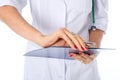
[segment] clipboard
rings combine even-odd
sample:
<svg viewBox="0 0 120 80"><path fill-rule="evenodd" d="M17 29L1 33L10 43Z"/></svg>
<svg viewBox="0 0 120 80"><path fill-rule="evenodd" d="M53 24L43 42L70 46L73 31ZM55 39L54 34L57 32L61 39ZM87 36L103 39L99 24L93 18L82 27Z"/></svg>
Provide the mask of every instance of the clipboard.
<svg viewBox="0 0 120 80"><path fill-rule="evenodd" d="M69 53L72 53L79 54L79 52L84 52L84 53L89 55L94 54L100 53L103 52L116 50L113 48L89 48L88 51L86 51L74 50L69 47L65 46L51 46L53 47L44 48L35 50L28 52L25 54L23 55L28 57L32 56L30 57L38 57L49 58L64 59L69 59L73 60L73 58L69 57Z"/></svg>

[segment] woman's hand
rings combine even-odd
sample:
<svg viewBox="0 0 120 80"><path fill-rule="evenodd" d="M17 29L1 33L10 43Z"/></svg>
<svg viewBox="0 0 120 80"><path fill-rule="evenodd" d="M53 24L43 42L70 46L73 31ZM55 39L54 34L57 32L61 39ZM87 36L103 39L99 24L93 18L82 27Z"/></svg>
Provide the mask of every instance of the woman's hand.
<svg viewBox="0 0 120 80"><path fill-rule="evenodd" d="M78 53L80 54L70 53L69 56L78 60L84 63L84 64L88 64L94 60L97 56L97 53L93 54L95 53L89 55L84 53L80 53L82 52ZM96 47L95 43L94 44L90 44L88 45L87 43L87 47Z"/></svg>
<svg viewBox="0 0 120 80"><path fill-rule="evenodd" d="M67 43L72 49L76 49L76 48L82 51L84 50L88 50L87 49L83 40L81 37L68 31L66 28L61 28L63 29L60 29L48 35L44 36L43 35L40 41L39 40L39 45L43 46L41 47L46 47L53 46L60 42L60 40L63 44L62 45Z"/></svg>
<svg viewBox="0 0 120 80"><path fill-rule="evenodd" d="M81 54L80 52L80 55L72 53L70 53L70 57L74 58L84 63L84 64L88 64L93 61L96 56L95 54L89 55L83 53Z"/></svg>

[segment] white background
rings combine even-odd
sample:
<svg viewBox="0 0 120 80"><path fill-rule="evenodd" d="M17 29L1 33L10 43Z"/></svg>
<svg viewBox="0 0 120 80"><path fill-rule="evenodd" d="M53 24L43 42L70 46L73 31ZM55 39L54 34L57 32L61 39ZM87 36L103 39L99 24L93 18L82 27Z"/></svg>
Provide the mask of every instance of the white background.
<svg viewBox="0 0 120 80"><path fill-rule="evenodd" d="M109 0L109 23L107 33L106 33L102 42L102 47L116 48L116 51L108 52L104 54L100 54L97 58L98 62L98 66L101 78L101 80L120 80L120 48L120 13L120 1L118 0ZM24 39L16 34L4 24L0 22L0 80L23 80L24 66L24 59L23 55L25 52L27 40ZM31 19L29 10L28 5L23 11L23 15L29 23L31 23Z"/></svg>

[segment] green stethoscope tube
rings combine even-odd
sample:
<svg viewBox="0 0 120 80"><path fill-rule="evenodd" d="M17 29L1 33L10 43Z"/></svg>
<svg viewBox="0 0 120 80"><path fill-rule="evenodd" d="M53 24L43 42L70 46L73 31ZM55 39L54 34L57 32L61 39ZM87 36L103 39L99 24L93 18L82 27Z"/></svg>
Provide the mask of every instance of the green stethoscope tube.
<svg viewBox="0 0 120 80"><path fill-rule="evenodd" d="M95 5L94 0L92 0L92 24L95 24L95 10L94 3Z"/></svg>
<svg viewBox="0 0 120 80"><path fill-rule="evenodd" d="M95 23L95 0L92 0L92 23L91 30L95 31L96 30L96 26L94 25Z"/></svg>

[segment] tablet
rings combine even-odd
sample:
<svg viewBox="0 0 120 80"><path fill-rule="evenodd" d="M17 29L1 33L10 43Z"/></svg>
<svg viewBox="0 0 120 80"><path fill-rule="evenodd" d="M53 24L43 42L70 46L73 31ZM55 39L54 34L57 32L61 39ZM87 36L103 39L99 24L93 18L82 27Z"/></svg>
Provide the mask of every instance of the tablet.
<svg viewBox="0 0 120 80"><path fill-rule="evenodd" d="M86 51L74 50L69 47L65 46L67 47L63 46L65 47L61 46L54 46L52 47L44 48L31 51L26 53L24 56L27 56L40 57L55 58L63 59L67 58L65 59L72 59L69 57L69 53L74 53L79 55L80 52L82 52L89 55L94 54L101 53L102 52L116 50L112 48L89 48L88 51Z"/></svg>

